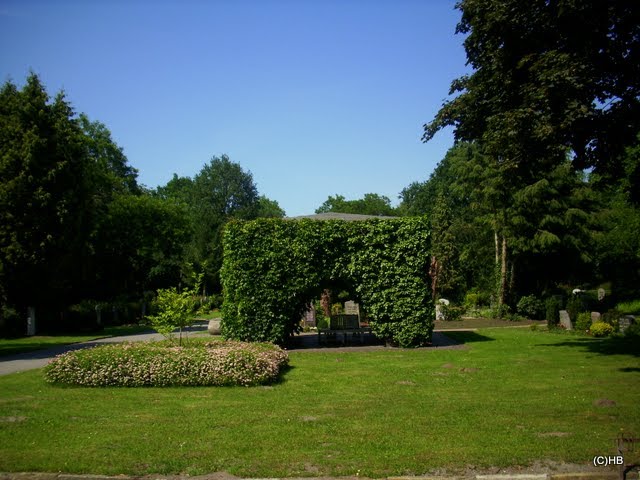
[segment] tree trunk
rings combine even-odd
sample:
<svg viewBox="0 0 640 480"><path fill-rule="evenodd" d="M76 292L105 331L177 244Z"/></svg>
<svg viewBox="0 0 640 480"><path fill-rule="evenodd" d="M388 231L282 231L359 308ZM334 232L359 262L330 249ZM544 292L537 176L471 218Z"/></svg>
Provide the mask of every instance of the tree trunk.
<svg viewBox="0 0 640 480"><path fill-rule="evenodd" d="M329 289L325 289L322 293L321 298L321 305L323 309L324 315L327 317L331 317L331 292Z"/></svg>
<svg viewBox="0 0 640 480"><path fill-rule="evenodd" d="M500 270L500 285L498 302L499 306L504 305L508 286L507 281L507 241L505 235L502 238L502 248L500 262L501 265Z"/></svg>

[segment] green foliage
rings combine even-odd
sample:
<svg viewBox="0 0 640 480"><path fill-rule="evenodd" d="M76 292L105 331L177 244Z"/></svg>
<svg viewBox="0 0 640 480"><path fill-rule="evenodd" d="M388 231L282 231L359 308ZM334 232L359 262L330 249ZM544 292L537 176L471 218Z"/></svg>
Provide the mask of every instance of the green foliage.
<svg viewBox="0 0 640 480"><path fill-rule="evenodd" d="M562 298L558 296L553 296L545 299L545 318L549 327L552 328L559 324L559 312L562 308Z"/></svg>
<svg viewBox="0 0 640 480"><path fill-rule="evenodd" d="M444 317L444 321L460 321L462 318L462 316L465 312L465 308L460 306L456 306L452 304L447 305L445 304L441 304L441 311Z"/></svg>
<svg viewBox="0 0 640 480"><path fill-rule="evenodd" d="M592 324L589 330L592 336L597 337L604 337L608 336L612 334L614 330L612 326L607 323L601 322L597 322Z"/></svg>
<svg viewBox="0 0 640 480"><path fill-rule="evenodd" d="M567 149L572 149L578 166L595 166L597 171L615 171L617 167L615 160L628 144L633 144L640 129L640 76L636 75L637 59L628 53L637 51L640 41L637 31L638 6L627 2L523 2L519 0L463 0L457 4L463 15L456 31L466 35L464 43L468 63L475 71L452 82L450 93L455 96L443 105L433 121L426 125L424 139L429 140L444 126L455 126L455 140L481 141L489 154L515 166L523 173L537 163L542 168L565 157Z"/></svg>
<svg viewBox="0 0 640 480"><path fill-rule="evenodd" d="M396 211L391 205L391 201L388 197L372 193L366 193L362 199L352 200L346 200L343 195L330 196L314 213L323 213L332 212L358 214L371 215L393 216L398 215Z"/></svg>
<svg viewBox="0 0 640 480"><path fill-rule="evenodd" d="M591 316L590 312L582 312L578 314L577 319L575 323L575 330L582 332L585 332L589 330L591 325Z"/></svg>
<svg viewBox="0 0 640 480"><path fill-rule="evenodd" d="M429 343L433 326L434 312L426 276L429 256L429 233L425 218L401 218L392 220L371 220L359 222L262 219L250 222L232 222L227 226L224 237L224 262L221 274L225 296L222 331L226 338L284 343L288 336L299 329L299 320L311 301L319 297L326 285L342 282L367 312L374 335L404 347Z"/></svg>
<svg viewBox="0 0 640 480"><path fill-rule="evenodd" d="M325 315L319 315L321 316L316 316L316 327L319 329L325 329L329 328L329 324L330 320L329 317L323 316Z"/></svg>
<svg viewBox="0 0 640 480"><path fill-rule="evenodd" d="M277 201L268 199L265 195L261 195L258 200L258 210L257 217L262 218L282 218L285 216L285 212L279 205Z"/></svg>
<svg viewBox="0 0 640 480"><path fill-rule="evenodd" d="M277 380L281 369L288 364L288 354L273 344L250 344L239 342L198 342L186 347L177 347L156 342L152 343L132 343L102 346L68 352L57 357L45 367L45 380L50 383L96 387L114 386L129 387L210 386L227 386L236 385L247 386L268 384Z"/></svg>
<svg viewBox="0 0 640 480"><path fill-rule="evenodd" d="M334 315L338 315L343 313L344 309L342 304L340 303L334 303L331 307L331 314Z"/></svg>
<svg viewBox="0 0 640 480"><path fill-rule="evenodd" d="M571 294L567 300L566 309L569 314L571 320L574 322L576 321L579 313L585 312L589 310L588 300L585 294Z"/></svg>
<svg viewBox="0 0 640 480"><path fill-rule="evenodd" d="M616 310L620 312L621 314L625 315L640 314L640 299L635 299L637 300L633 300L625 302L621 302L616 305Z"/></svg>
<svg viewBox="0 0 640 480"><path fill-rule="evenodd" d="M543 313L544 307L543 303L534 295L528 295L520 298L517 305L517 312L521 315L527 318L532 319L540 319Z"/></svg>
<svg viewBox="0 0 640 480"><path fill-rule="evenodd" d="M201 283L203 274L199 274L193 287L188 289L181 291L174 287L158 290L155 305L156 313L146 317L150 322L154 329L156 330L168 339L173 339L173 331L179 328L179 342L182 343L182 330L190 325L194 316L198 310L200 303L197 297Z"/></svg>

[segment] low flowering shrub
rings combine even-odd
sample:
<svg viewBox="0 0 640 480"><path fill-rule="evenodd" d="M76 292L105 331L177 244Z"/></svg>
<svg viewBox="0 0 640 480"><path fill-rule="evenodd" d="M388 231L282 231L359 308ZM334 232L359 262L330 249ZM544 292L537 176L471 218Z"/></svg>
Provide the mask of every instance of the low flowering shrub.
<svg viewBox="0 0 640 480"><path fill-rule="evenodd" d="M613 327L607 323L601 322L596 322L591 325L590 332L592 336L597 337L605 337L613 333Z"/></svg>
<svg viewBox="0 0 640 480"><path fill-rule="evenodd" d="M44 369L45 380L50 383L86 386L166 387L173 386L244 386L263 385L276 381L283 367L288 366L288 353L277 346L265 343L250 343L235 341L219 342L218 341L192 343L188 346L173 346L164 342L138 343L129 343L101 346L68 352L54 358Z"/></svg>

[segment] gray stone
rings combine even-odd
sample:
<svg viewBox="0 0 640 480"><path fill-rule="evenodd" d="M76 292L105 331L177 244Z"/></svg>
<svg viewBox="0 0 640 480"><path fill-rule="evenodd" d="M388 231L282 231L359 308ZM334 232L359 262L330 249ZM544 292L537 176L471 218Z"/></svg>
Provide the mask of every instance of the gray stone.
<svg viewBox="0 0 640 480"><path fill-rule="evenodd" d="M344 309L344 313L350 315L358 315L360 314L359 309L359 304L355 302L350 300L350 301L345 302Z"/></svg>
<svg viewBox="0 0 640 480"><path fill-rule="evenodd" d="M601 313L597 312L591 312L591 320L592 324L601 321L601 317L602 317Z"/></svg>
<svg viewBox="0 0 640 480"><path fill-rule="evenodd" d="M602 301L605 297L606 293L604 289L603 288L599 288L597 292L597 297L599 301Z"/></svg>
<svg viewBox="0 0 640 480"><path fill-rule="evenodd" d="M567 330L573 330L573 327L568 311L564 310L560 310L559 313L560 325L564 327Z"/></svg>
<svg viewBox="0 0 640 480"><path fill-rule="evenodd" d="M221 319L219 318L209 320L208 329L209 334L214 335L220 335L221 333Z"/></svg>
<svg viewBox="0 0 640 480"><path fill-rule="evenodd" d="M315 327L316 325L316 312L314 307L312 303L304 314L302 318L302 320L306 326L311 327Z"/></svg>
<svg viewBox="0 0 640 480"><path fill-rule="evenodd" d="M624 315L626 316L620 318L619 321L619 332L621 333L625 333L626 331L631 325L636 323L636 321L635 316L631 315Z"/></svg>

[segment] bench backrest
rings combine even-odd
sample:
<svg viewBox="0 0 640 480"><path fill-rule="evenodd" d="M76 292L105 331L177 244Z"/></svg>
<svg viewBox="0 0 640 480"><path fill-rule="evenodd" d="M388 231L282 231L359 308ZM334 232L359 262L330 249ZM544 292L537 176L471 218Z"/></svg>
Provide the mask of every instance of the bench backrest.
<svg viewBox="0 0 640 480"><path fill-rule="evenodd" d="M338 315L330 316L330 330L352 330L359 329L360 325L358 315L340 314Z"/></svg>

